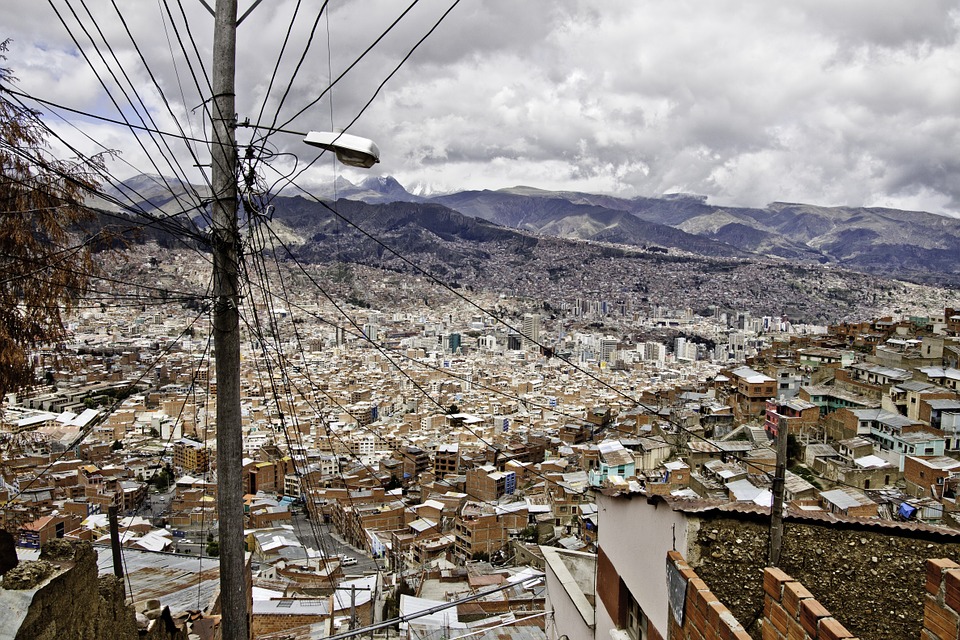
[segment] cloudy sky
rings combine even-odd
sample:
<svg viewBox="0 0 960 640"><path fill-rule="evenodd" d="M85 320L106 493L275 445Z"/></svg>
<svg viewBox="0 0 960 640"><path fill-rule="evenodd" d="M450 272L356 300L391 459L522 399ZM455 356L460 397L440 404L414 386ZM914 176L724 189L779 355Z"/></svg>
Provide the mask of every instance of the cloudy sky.
<svg viewBox="0 0 960 640"><path fill-rule="evenodd" d="M383 154L372 175L392 175L409 188L444 190L522 185L610 193L626 196L684 192L706 195L713 204L759 206L778 199L827 205L888 206L960 215L960 10L954 0L796 0L786 3L743 0L575 1L463 0L392 76L349 131L375 139ZM214 22L199 0L115 0L119 13L105 0L52 0L52 5L34 0L4 0L4 38L12 39L6 63L18 75L20 91L74 109L114 118L135 118L142 99L160 130L201 140L209 129L204 113ZM239 26L237 108L239 118L300 132L348 126L382 83L448 9L454 0L421 0L326 96L316 99L410 5L407 0L333 0L319 21L320 0L303 0L294 20L295 0L266 0ZM61 112L68 124L50 113L45 120L70 142L90 153L99 145L123 151L113 170L118 176L171 171L151 138L142 135L143 150L127 129ZM265 141L271 154L260 170L270 184L294 171L296 183L306 187L333 179L335 168L324 158L300 175L316 154L294 134L276 132ZM173 141L176 162L194 179L193 164L209 162L207 149L195 143L194 155ZM121 66L137 90L118 91L110 70L122 81ZM245 127L237 135L242 145L265 134ZM341 168L342 175L354 181L364 176ZM306 58L293 73L309 40ZM282 59L279 52L293 23ZM252 0L239 0L242 13Z"/></svg>

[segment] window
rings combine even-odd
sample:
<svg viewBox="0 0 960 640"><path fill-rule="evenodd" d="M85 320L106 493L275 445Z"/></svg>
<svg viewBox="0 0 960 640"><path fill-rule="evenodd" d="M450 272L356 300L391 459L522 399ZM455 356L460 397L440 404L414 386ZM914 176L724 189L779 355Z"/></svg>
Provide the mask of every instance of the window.
<svg viewBox="0 0 960 640"><path fill-rule="evenodd" d="M630 593L628 597L628 601L626 625L626 630L629 636L634 640L647 640L647 617Z"/></svg>

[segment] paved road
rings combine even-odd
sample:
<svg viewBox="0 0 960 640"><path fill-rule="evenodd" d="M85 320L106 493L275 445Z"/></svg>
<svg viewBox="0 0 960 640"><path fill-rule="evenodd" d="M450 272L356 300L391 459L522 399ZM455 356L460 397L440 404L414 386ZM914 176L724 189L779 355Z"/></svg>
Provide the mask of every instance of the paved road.
<svg viewBox="0 0 960 640"><path fill-rule="evenodd" d="M383 569L385 562L381 559L375 560L364 551L357 548L345 541L336 531L335 527L331 524L321 524L319 528L322 541L321 550L334 555L352 556L357 559L357 564L343 567L344 573L348 575L358 575L370 572L376 572L378 568ZM295 513L292 517L292 523L296 534L301 543L312 548L318 548L309 520L301 514Z"/></svg>

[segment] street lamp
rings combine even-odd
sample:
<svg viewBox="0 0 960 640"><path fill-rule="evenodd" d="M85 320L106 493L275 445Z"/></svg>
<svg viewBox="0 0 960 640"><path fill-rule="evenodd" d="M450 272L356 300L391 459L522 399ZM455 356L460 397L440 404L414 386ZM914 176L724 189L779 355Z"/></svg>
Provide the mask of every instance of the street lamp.
<svg viewBox="0 0 960 640"><path fill-rule="evenodd" d="M339 161L349 166L364 168L369 168L379 162L380 151L376 144L368 139L341 132L322 132L310 131L304 139L304 143L334 152Z"/></svg>

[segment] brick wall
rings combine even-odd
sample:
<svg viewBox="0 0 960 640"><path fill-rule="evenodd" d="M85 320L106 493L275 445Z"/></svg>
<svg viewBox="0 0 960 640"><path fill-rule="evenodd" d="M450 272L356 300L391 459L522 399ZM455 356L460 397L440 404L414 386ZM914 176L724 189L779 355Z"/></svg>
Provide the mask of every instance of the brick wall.
<svg viewBox="0 0 960 640"><path fill-rule="evenodd" d="M762 640L829 640L854 639L854 634L849 632L839 621L832 617L829 611L800 583L794 580L787 574L776 568L765 568L763 584L765 593L764 616L762 623Z"/></svg>
<svg viewBox="0 0 960 640"><path fill-rule="evenodd" d="M850 632L800 583L781 570L774 568L765 568L763 577L764 605L761 633L762 640L855 640L854 634ZM717 597L677 551L669 551L667 559L687 581L683 623L679 623L672 614L668 616L668 640L702 640L706 639L739 640L750 640L751 636L725 605ZM944 590L940 589L942 567L956 568L956 575L948 576L944 570L944 581L955 586L952 602L960 606L960 566L950 561L929 561L927 592L940 594L940 601L944 600ZM940 606L945 612L938 619L952 620L952 628L948 623L938 622L941 627L950 627L954 635L925 635L922 640L956 640L959 616L953 609L948 611ZM930 578L934 570L937 577ZM928 601L934 598L928 594Z"/></svg>
<svg viewBox="0 0 960 640"><path fill-rule="evenodd" d="M950 559L932 559L926 561L926 592L924 600L924 623L920 640L955 640L960 638L960 565Z"/></svg>
<svg viewBox="0 0 960 640"><path fill-rule="evenodd" d="M672 614L668 615L668 640L702 640L706 638L729 640L750 640L751 637L728 609L719 600L686 562L681 554L675 551L669 551L667 561L673 564L687 581L683 625L679 624Z"/></svg>
<svg viewBox="0 0 960 640"><path fill-rule="evenodd" d="M271 633L275 633L323 621L325 616L309 615L260 615L254 614L251 626L251 635L255 638Z"/></svg>

